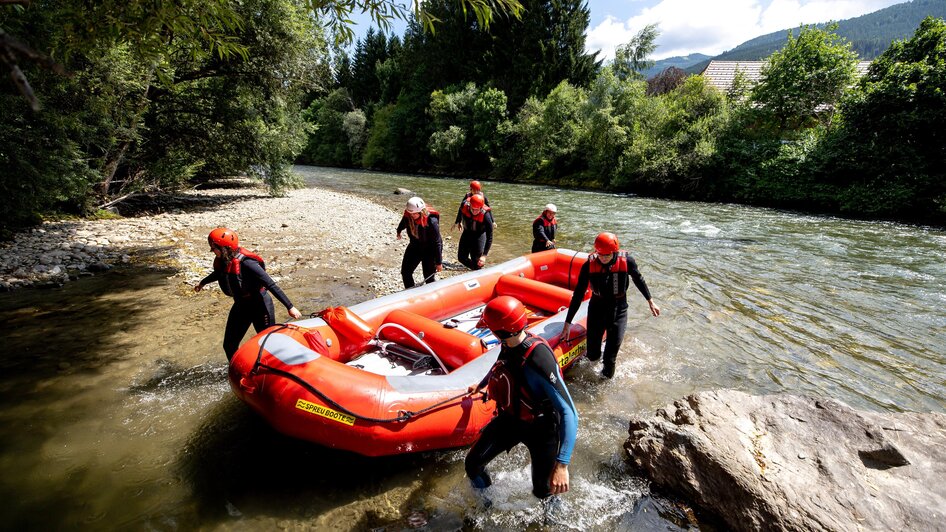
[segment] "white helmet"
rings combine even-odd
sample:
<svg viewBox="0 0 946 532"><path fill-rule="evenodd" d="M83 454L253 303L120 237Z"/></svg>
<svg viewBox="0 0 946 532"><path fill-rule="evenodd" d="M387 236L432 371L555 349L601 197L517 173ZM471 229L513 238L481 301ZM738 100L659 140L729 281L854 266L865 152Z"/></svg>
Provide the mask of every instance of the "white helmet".
<svg viewBox="0 0 946 532"><path fill-rule="evenodd" d="M426 208L425 202L419 197L412 197L407 201L406 208L407 213L415 213L420 212Z"/></svg>
<svg viewBox="0 0 946 532"><path fill-rule="evenodd" d="M553 213L557 213L557 208L555 204L550 203L545 206L545 210L549 211Z"/></svg>

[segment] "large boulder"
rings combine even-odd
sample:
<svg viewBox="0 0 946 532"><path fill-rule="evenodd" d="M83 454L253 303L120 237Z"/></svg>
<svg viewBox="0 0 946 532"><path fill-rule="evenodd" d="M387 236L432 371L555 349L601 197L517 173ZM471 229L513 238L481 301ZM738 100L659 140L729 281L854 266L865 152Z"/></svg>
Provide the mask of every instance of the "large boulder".
<svg viewBox="0 0 946 532"><path fill-rule="evenodd" d="M946 526L946 415L934 413L881 413L858 411L838 401L786 395L754 396L731 390L698 393L657 411L652 419L631 420L625 448L634 464L657 485L720 517L731 529L742 530L943 530Z"/></svg>

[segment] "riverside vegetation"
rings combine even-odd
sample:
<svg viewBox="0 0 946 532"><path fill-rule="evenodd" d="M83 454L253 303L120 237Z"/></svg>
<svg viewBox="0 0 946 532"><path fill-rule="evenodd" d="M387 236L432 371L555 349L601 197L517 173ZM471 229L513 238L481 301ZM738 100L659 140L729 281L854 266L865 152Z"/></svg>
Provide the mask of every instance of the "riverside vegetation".
<svg viewBox="0 0 946 532"><path fill-rule="evenodd" d="M184 187L209 179L242 174L257 176L277 194L299 183L289 170L291 162L476 176L687 199L727 201L938 224L946 223L946 145L943 128L946 106L946 22L928 17L907 40L893 42L859 81L854 78L855 53L830 27L800 27L770 59L759 83L752 87L740 80L724 95L701 78L669 70L646 82L641 76L659 30L651 25L618 50L615 61L606 65L583 50L589 11L579 0L509 2L511 17L466 16L462 7L446 0L425 1L421 20L413 20L402 38L372 32L359 41L351 58L330 37L346 34L345 3L260 0L218 2L157 3L161 9L140 11L140 2L107 2L91 11L72 1L51 6L11 5L0 8L1 43L13 58L13 82L0 85L0 224L3 234L58 213L89 214L131 195ZM384 23L384 0L368 2ZM29 36L29 47L10 36ZM439 20L436 33L428 30L433 19Z"/></svg>

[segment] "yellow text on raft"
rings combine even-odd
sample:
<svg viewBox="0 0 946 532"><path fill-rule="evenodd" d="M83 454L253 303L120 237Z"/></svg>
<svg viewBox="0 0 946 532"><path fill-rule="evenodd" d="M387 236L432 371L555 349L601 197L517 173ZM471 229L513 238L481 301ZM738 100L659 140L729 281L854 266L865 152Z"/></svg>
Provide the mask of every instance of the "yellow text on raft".
<svg viewBox="0 0 946 532"><path fill-rule="evenodd" d="M354 425L356 418L353 416L342 413L301 399L298 399L295 406L299 409L308 412L336 421L350 426Z"/></svg>

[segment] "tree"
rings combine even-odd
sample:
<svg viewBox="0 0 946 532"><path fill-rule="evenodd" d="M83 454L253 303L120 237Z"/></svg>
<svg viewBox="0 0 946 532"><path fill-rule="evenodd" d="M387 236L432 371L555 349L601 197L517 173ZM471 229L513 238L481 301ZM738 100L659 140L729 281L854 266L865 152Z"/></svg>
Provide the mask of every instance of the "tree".
<svg viewBox="0 0 946 532"><path fill-rule="evenodd" d="M941 224L946 222L946 131L943 126L946 121L946 23L941 19L926 18L911 38L895 42L873 62L867 74L840 107L840 125L824 142L815 167L824 181L837 187L838 208L843 212L867 213L878 216L893 216Z"/></svg>
<svg viewBox="0 0 946 532"><path fill-rule="evenodd" d="M856 55L850 48L850 43L844 41L833 32L838 25L832 24L823 30L810 26L801 26L797 39L790 31L785 47L771 55L762 69L759 82L752 90L752 99L773 118L778 131L782 132L804 126L814 122L830 123L836 105L844 93L854 82L856 71Z"/></svg>
<svg viewBox="0 0 946 532"><path fill-rule="evenodd" d="M677 67L668 67L647 81L647 95L653 96L667 93L674 90L678 87L683 84L687 77L685 71Z"/></svg>
<svg viewBox="0 0 946 532"><path fill-rule="evenodd" d="M657 48L655 41L660 34L657 23L647 25L634 36L628 43L618 46L615 52L615 58L612 66L619 79L643 79L643 71L653 66L653 62L647 59Z"/></svg>

